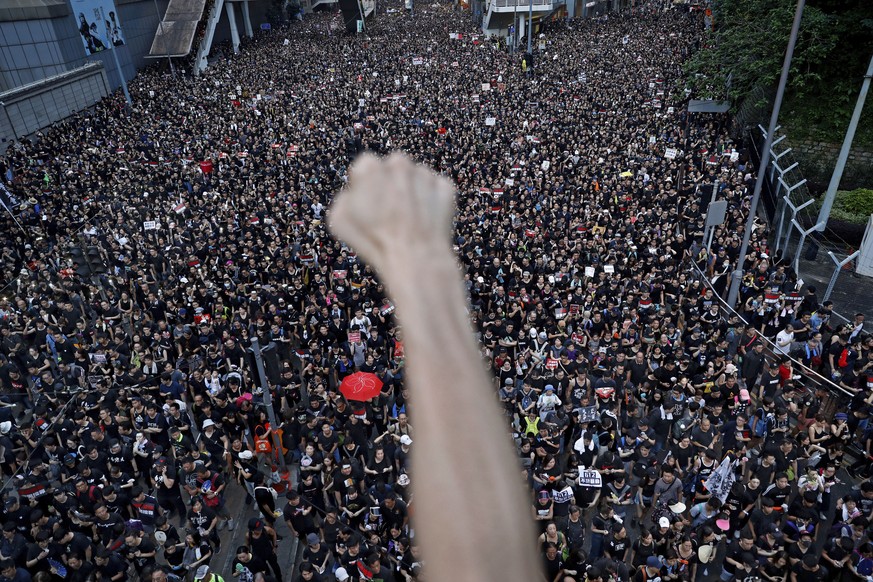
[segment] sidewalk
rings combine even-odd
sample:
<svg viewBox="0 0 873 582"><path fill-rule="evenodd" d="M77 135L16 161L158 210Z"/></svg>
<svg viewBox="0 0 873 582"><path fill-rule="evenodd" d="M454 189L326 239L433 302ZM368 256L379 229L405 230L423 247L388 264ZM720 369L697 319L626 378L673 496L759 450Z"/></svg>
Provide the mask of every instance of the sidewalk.
<svg viewBox="0 0 873 582"><path fill-rule="evenodd" d="M868 318L873 318L873 278L857 275L851 270L844 269L840 273L833 291L829 299L834 302L834 313L851 322L855 313L861 312L867 314ZM799 263L798 278L804 281L804 287L815 286L819 300L822 301L836 265L828 254L828 249L822 245L814 261L807 260L802 253ZM845 255L835 253L838 259L844 259ZM848 268L853 264L849 263Z"/></svg>

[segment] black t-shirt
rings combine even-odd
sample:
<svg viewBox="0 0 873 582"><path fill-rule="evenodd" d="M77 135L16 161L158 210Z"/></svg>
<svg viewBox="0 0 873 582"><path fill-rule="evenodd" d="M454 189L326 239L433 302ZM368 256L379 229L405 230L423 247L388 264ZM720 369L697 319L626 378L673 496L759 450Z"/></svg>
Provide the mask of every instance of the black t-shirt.
<svg viewBox="0 0 873 582"><path fill-rule="evenodd" d="M605 549L609 552L610 557L615 560L623 561L625 558L627 550L629 546L629 540L627 537L619 539L614 536L610 536Z"/></svg>
<svg viewBox="0 0 873 582"><path fill-rule="evenodd" d="M555 579L563 568L563 560L560 552L556 552L554 559L550 559L546 553L543 554L543 561L546 579L550 581Z"/></svg>
<svg viewBox="0 0 873 582"><path fill-rule="evenodd" d="M818 582L830 579L829 575L829 571L824 565L819 565L816 570L812 571L805 568L802 563L798 563L791 569L795 576L796 582Z"/></svg>

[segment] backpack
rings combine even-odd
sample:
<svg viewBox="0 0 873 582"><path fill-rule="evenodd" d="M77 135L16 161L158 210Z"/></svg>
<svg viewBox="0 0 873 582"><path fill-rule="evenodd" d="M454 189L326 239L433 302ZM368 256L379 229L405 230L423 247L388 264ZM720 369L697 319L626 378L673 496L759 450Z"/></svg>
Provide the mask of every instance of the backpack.
<svg viewBox="0 0 873 582"><path fill-rule="evenodd" d="M759 408L755 415L756 421L753 428L754 437L762 438L766 437L768 433L770 423L766 413L763 408Z"/></svg>

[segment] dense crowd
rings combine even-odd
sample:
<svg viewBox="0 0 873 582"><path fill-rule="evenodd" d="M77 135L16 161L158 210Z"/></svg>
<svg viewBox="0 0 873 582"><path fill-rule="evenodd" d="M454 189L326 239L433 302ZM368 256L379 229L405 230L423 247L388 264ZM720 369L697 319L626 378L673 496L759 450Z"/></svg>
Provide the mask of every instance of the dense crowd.
<svg viewBox="0 0 873 582"><path fill-rule="evenodd" d="M529 487L547 582L738 580L797 581L863 579L873 573L873 485L864 455L851 467L864 481L844 496L836 496L846 445L855 441L869 457L873 350L860 313L849 327L836 326L812 289L797 292L796 275L768 251L764 226L754 230L737 318L718 302L737 259L755 173L742 144L731 141L727 116L687 113L681 64L702 40L702 14L642 3L631 13L548 24L531 63L473 30L469 15L437 2L408 15L399 8L372 21L365 35L345 36L337 15L315 15L293 28L264 34L198 77L178 79L153 68L130 82L131 108L117 94L30 139L20 139L0 159L6 187L25 204L2 221L0 324L0 463L5 481L0 580L252 580L284 580L276 550L281 535L296 535L304 549L294 580L426 580L410 517L415 507L407 462L416 434L404 379L404 344L391 301L372 269L325 232L327 209L359 153L402 150L454 180L459 190L454 245L465 272L473 324L519 453L521 477ZM851 394L849 405L830 417L791 360L821 372ZM376 374L383 383L381 396L364 403L342 398L337 385L356 370ZM279 422L271 427L248 349L253 338L270 345L266 375ZM229 573L210 563L238 519L247 532ZM726 223L716 229L711 252L703 244L705 209L713 198L729 201ZM270 441L277 432L296 481L283 500ZM246 507L227 507L226 488L244 489ZM71 247L97 249L84 258Z"/></svg>

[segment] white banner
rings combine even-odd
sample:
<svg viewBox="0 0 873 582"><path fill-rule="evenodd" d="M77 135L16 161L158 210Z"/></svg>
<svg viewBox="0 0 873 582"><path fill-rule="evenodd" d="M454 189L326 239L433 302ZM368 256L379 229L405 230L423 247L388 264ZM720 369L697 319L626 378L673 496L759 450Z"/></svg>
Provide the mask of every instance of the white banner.
<svg viewBox="0 0 873 582"><path fill-rule="evenodd" d="M91 55L95 53L110 49L114 46L121 46L126 43L122 32L120 19L113 0L71 0L74 13L81 38L86 50L86 55Z"/></svg>

